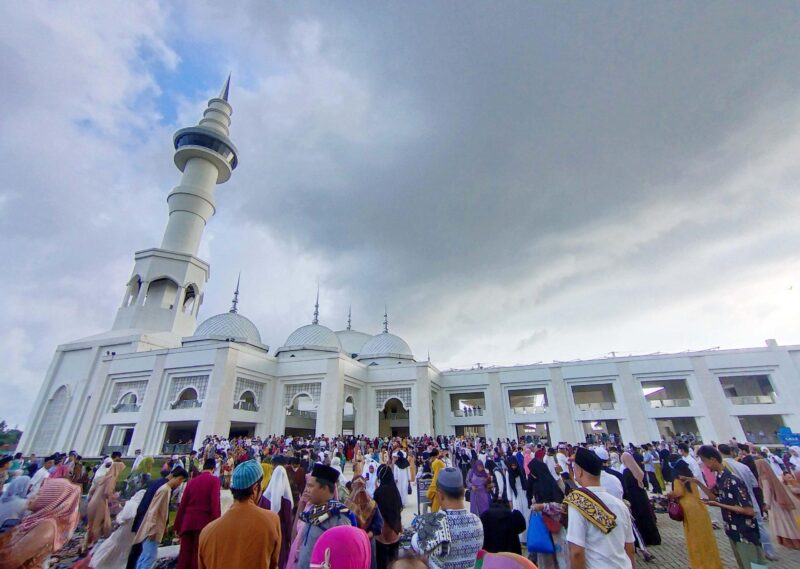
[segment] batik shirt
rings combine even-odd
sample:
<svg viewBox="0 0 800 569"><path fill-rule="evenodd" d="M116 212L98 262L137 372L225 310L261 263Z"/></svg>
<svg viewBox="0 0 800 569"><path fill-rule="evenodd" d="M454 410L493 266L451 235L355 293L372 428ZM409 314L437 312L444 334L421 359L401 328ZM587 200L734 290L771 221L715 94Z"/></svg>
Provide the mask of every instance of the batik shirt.
<svg viewBox="0 0 800 569"><path fill-rule="evenodd" d="M749 495L749 491L744 482L732 474L726 468L716 475L717 484L716 489L718 502L726 505L742 507L754 507ZM760 546L759 532L755 516L747 516L722 508L721 510L727 536L734 542L744 541Z"/></svg>
<svg viewBox="0 0 800 569"><path fill-rule="evenodd" d="M477 554L482 547L484 538L483 527L479 517L464 509L457 510L445 510L451 539L447 555L439 558L434 551L429 558L429 566L438 569L470 569L474 567Z"/></svg>

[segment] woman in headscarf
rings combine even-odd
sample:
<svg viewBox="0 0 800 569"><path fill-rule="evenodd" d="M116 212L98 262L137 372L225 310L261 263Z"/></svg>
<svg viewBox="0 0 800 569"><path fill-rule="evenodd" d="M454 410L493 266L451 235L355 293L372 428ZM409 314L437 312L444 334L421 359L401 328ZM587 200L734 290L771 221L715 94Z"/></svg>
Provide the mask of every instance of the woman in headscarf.
<svg viewBox="0 0 800 569"><path fill-rule="evenodd" d="M531 449L530 445L526 445L523 451L523 467L526 477L530 472L529 468L529 464L534 457Z"/></svg>
<svg viewBox="0 0 800 569"><path fill-rule="evenodd" d="M353 463L353 474L354 478L363 474L363 470L365 465L365 459L362 452L360 445L356 445L354 450Z"/></svg>
<svg viewBox="0 0 800 569"><path fill-rule="evenodd" d="M480 515L488 509L490 505L490 479L482 461L478 460L473 463L473 465L466 479L467 487L470 491L470 512L480 517Z"/></svg>
<svg viewBox="0 0 800 569"><path fill-rule="evenodd" d="M763 490L764 501L769 513L769 527L772 535L776 537L779 544L792 549L800 549L800 532L796 520L800 511L800 503L797 498L793 496L782 480L778 478L765 460L757 459L756 464L759 476L759 482Z"/></svg>
<svg viewBox="0 0 800 569"><path fill-rule="evenodd" d="M361 476L353 479L351 486L351 493L346 504L355 517L359 528L365 531L370 541L371 555L371 569L377 569L376 561L377 559L376 552L376 536L380 535L382 531L384 523L380 512L375 501L367 494L365 487L365 481Z"/></svg>
<svg viewBox="0 0 800 569"><path fill-rule="evenodd" d="M108 470L98 483L92 486L89 492L87 533L84 548L89 549L98 538L107 537L111 530L111 520L109 510L109 502L115 494L118 477L126 467L123 462L113 462Z"/></svg>
<svg viewBox="0 0 800 569"><path fill-rule="evenodd" d="M377 463L371 460L367 462L366 471L363 475L366 483L366 492L372 497L374 497L377 486L378 479L377 472L378 474L379 467Z"/></svg>
<svg viewBox="0 0 800 569"><path fill-rule="evenodd" d="M789 460L790 464L795 468L791 469L796 473L800 473L800 446L793 446L789 447Z"/></svg>
<svg viewBox="0 0 800 569"><path fill-rule="evenodd" d="M18 476L6 485L1 497L0 498L0 526L7 520L14 519L20 519L25 511L27 506L27 495L31 484L31 480L29 476Z"/></svg>
<svg viewBox="0 0 800 569"><path fill-rule="evenodd" d="M528 464L529 472L527 479L527 485L526 496L529 504L561 503L564 498L564 492L562 491L547 465L543 461L533 460Z"/></svg>
<svg viewBox="0 0 800 569"><path fill-rule="evenodd" d="M348 569L369 569L371 554L368 537L363 530L350 526L338 526L327 530L317 539L311 554L311 568Z"/></svg>
<svg viewBox="0 0 800 569"><path fill-rule="evenodd" d="M399 549L400 539L403 530L401 517L403 508L402 500L394 480L391 468L381 465L378 469L377 477L379 481L379 485L374 494L374 499L383 520L383 527L380 535L376 536L376 560L377 569L386 569L391 562L397 557Z"/></svg>
<svg viewBox="0 0 800 569"><path fill-rule="evenodd" d="M60 550L72 536L80 518L79 505L81 495L79 487L63 479L45 479L39 492L29 507L31 513L4 539L0 548L0 569L30 569L42 567L51 554Z"/></svg>
<svg viewBox="0 0 800 569"><path fill-rule="evenodd" d="M259 503L262 508L270 510L279 516L281 532L281 548L279 560L279 569L285 569L288 560L291 543L292 527L294 519L293 515L294 503L289 478L284 466L275 466L272 472L270 481Z"/></svg>
<svg viewBox="0 0 800 569"><path fill-rule="evenodd" d="M676 462L671 470L675 473L672 491L666 495L670 498L677 499L684 513L683 526L688 553L689 566L693 569L723 569L707 506L701 501L700 490L695 483L691 481L693 474L687 462L681 459Z"/></svg>
<svg viewBox="0 0 800 569"><path fill-rule="evenodd" d="M261 463L261 467L263 475L262 484L261 482L262 493L266 490L272 475L273 470L273 466L268 457L265 457Z"/></svg>
<svg viewBox="0 0 800 569"><path fill-rule="evenodd" d="M644 487L644 471L630 452L624 452L621 459L625 468L623 472L623 496L630 504L631 511L636 527L641 535L645 545L661 545L661 537L656 524L656 518Z"/></svg>
<svg viewBox="0 0 800 569"><path fill-rule="evenodd" d="M526 481L516 459L512 456L506 461L508 472L508 496L511 503L512 509L521 513L525 519L526 523L525 531L521 532L519 538L522 543L526 543L527 537L527 528L529 513L529 509L526 491Z"/></svg>
<svg viewBox="0 0 800 569"><path fill-rule="evenodd" d="M89 567L93 569L125 569L135 535L131 530L131 526L139 505L147 491L143 489L136 492L132 498L126 502L120 513L116 516L115 521L118 525L117 529L105 540L93 549Z"/></svg>
<svg viewBox="0 0 800 569"><path fill-rule="evenodd" d="M408 499L410 484L409 468L410 464L402 450L398 450L392 454L393 462L393 474L395 482L402 499L403 506L405 506Z"/></svg>

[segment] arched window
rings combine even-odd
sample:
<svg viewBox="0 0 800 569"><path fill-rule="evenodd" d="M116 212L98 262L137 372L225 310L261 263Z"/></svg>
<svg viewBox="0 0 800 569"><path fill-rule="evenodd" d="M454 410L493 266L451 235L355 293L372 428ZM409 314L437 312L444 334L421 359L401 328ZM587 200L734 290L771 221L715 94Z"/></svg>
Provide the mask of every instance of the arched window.
<svg viewBox="0 0 800 569"><path fill-rule="evenodd" d="M251 411L258 411L258 406L256 402L256 398L254 393L249 390L245 390L240 396L238 401L234 404L234 408L242 410Z"/></svg>
<svg viewBox="0 0 800 569"><path fill-rule="evenodd" d="M182 309L183 313L192 314L196 303L197 297L197 293L196 289L194 285L189 285L186 289L185 297L183 303Z"/></svg>
<svg viewBox="0 0 800 569"><path fill-rule="evenodd" d="M69 398L69 394L66 386L64 384L56 390L51 398L47 403L42 422L32 447L32 452L40 456L50 455L55 449L56 436L64 419L64 413L66 412Z"/></svg>
<svg viewBox="0 0 800 569"><path fill-rule="evenodd" d="M148 306L159 306L166 309L173 309L179 289L178 285L174 280L165 277L154 280L149 284L145 298L144 304Z"/></svg>
<svg viewBox="0 0 800 569"><path fill-rule="evenodd" d="M136 394L132 392L128 392L119 400L118 404L114 407L113 412L117 413L120 412L135 412L139 411L140 407L138 404L138 399Z"/></svg>
<svg viewBox="0 0 800 569"><path fill-rule="evenodd" d="M188 387L181 392L176 402L172 406L173 409L183 409L196 408L201 406L201 403L198 399L198 394L194 387Z"/></svg>

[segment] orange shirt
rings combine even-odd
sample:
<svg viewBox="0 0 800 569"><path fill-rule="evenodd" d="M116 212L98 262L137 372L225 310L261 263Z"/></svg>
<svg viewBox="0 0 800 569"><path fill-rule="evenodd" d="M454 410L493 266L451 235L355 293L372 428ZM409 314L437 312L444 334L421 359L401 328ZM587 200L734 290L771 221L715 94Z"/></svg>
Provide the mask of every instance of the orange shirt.
<svg viewBox="0 0 800 569"><path fill-rule="evenodd" d="M242 502L235 501L228 511L220 518L207 525L200 534L199 553L199 569L226 569L234 567L244 567L256 569L278 568L281 540L281 533L279 517L276 513L260 508L250 501Z"/></svg>

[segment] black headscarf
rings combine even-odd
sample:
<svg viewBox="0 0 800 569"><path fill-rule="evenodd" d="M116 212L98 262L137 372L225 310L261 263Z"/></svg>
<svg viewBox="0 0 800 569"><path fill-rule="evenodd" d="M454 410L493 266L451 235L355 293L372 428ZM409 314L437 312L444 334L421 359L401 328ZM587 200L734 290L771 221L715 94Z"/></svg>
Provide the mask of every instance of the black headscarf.
<svg viewBox="0 0 800 569"><path fill-rule="evenodd" d="M523 471L519 466L515 458L511 457L507 461L509 485L514 496L517 496L516 481L518 479L520 480L523 491L526 490L527 486ZM511 468L513 464L518 468Z"/></svg>
<svg viewBox="0 0 800 569"><path fill-rule="evenodd" d="M378 469L377 474L377 478L379 485L374 493L373 499L377 503L381 516L386 524L397 533L402 532L402 525L401 516L403 507L402 500L394 479L391 468L383 463Z"/></svg>
<svg viewBox="0 0 800 569"><path fill-rule="evenodd" d="M539 459L529 461L528 492L529 501L532 497L536 503L562 502L564 498L564 494L553 477L547 465Z"/></svg>
<svg viewBox="0 0 800 569"><path fill-rule="evenodd" d="M393 463L401 469L405 469L409 467L409 462L406 458L404 451L397 450L397 457Z"/></svg>

